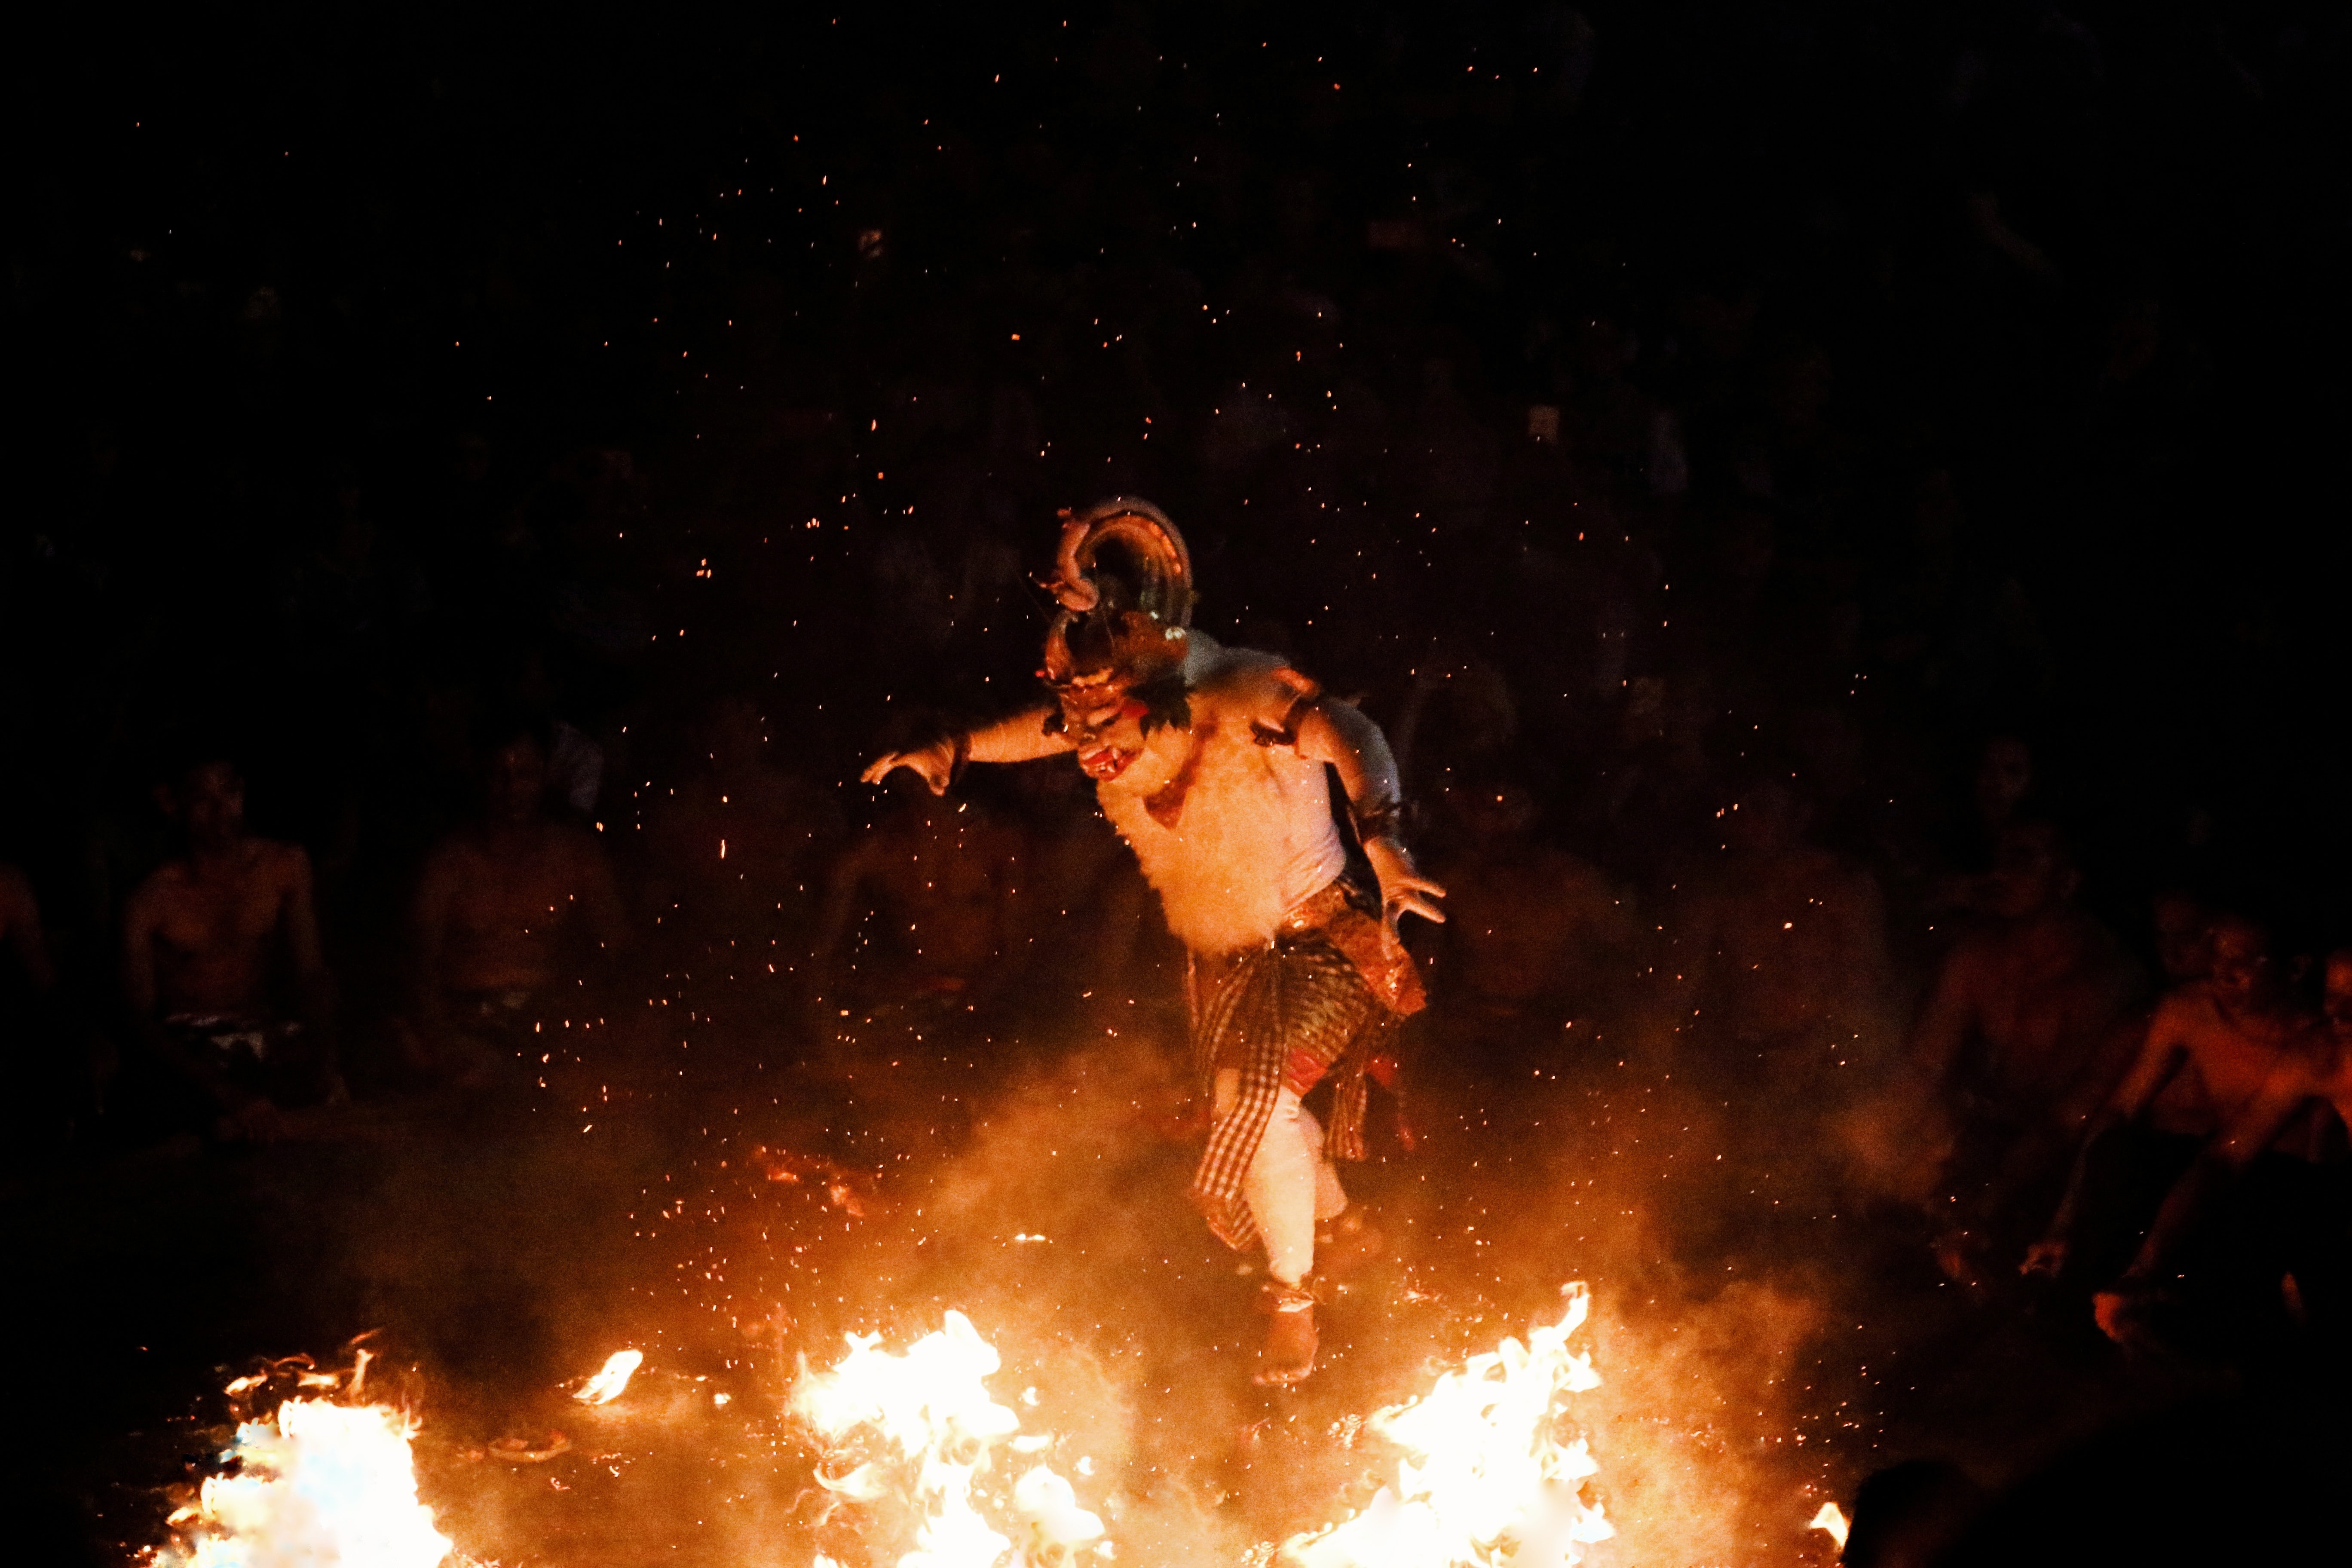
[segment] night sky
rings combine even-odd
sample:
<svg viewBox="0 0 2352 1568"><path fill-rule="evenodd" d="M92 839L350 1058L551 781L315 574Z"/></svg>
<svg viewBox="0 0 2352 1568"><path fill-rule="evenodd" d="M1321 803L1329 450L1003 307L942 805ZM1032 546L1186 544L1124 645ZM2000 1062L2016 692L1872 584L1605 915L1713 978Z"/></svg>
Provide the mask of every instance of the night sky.
<svg viewBox="0 0 2352 1568"><path fill-rule="evenodd" d="M1311 485L1300 472L1202 473L1209 412L1252 371L1315 429L1336 378L1390 411L1372 440L1391 445L1438 355L1476 416L1517 438L1522 407L1567 392L1585 321L1605 320L1634 343L1632 381L1706 424L1705 307L1748 305L1763 359L1820 353L1837 472L1781 518L1782 552L1851 577L1867 621L1853 662L1885 690L1958 664L1886 717L1965 751L1979 728L2038 725L2126 859L2159 853L2200 808L2252 864L2342 862L2326 700L2343 654L2336 627L2343 246L2341 24L2323 11L2062 12L2028 7L1471 6L1276 11L1216 6L1076 12L964 7L718 19L595 10L440 20L404 10L167 18L101 31L51 16L28 32L12 79L11 356L19 382L10 552L18 787L56 802L62 754L89 752L93 709L127 710L133 737L196 683L235 706L299 703L264 644L273 564L303 548L340 482L353 481L446 610L471 544L442 493L459 434L491 447L495 507L568 452L625 447L649 483L647 526L626 556L577 569L622 580L704 642L690 679L784 662L828 671L842 638L773 624L873 589L841 524L915 505L926 479L921 385L1024 391L1045 454L1008 479L1024 555L1038 554L1037 511L1125 486L1160 498L1218 561L1207 613L1289 621L1357 584L1349 559L1269 560L1248 545L1239 490ZM1951 567L1971 604L1926 627L1906 622L1916 490L1942 470L1966 514ZM1410 484L1345 453L1332 465L1389 545L1407 533ZM1695 455L1691 502L1734 489L1721 442ZM756 552L783 527L826 541L788 574ZM1448 581L1465 616L1542 613ZM723 563L707 592L680 580L708 555ZM1439 575L1480 546L1438 539ZM630 677L658 689L677 653ZM94 447L113 476L93 501Z"/></svg>

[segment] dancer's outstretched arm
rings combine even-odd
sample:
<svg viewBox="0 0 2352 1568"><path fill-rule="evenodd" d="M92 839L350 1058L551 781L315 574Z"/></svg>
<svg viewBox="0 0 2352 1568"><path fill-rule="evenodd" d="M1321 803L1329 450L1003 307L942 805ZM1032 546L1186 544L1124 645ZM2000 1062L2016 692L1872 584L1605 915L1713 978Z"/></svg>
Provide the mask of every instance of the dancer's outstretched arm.
<svg viewBox="0 0 2352 1568"><path fill-rule="evenodd" d="M944 793L962 762L1007 763L1028 761L1073 750L1072 740L1062 731L1048 731L1044 726L1056 710L1042 705L976 729L951 733L924 747L884 753L866 768L860 776L866 784L880 784L892 771L903 767L916 772L936 795Z"/></svg>

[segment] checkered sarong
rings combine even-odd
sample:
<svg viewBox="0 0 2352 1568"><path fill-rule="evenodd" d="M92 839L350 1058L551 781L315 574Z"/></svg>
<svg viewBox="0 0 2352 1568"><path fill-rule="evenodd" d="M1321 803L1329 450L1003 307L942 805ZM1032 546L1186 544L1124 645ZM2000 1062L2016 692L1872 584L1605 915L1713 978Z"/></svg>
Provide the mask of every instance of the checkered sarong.
<svg viewBox="0 0 2352 1568"><path fill-rule="evenodd" d="M1255 1244L1258 1232L1241 1194L1244 1177L1266 1129L1293 1057L1309 1057L1326 1068L1334 1088L1324 1151L1330 1159L1364 1159L1365 1066L1399 1020L1374 994L1358 966L1319 931L1279 937L1266 946L1218 959L1194 958L1190 993L1195 1066L1209 1094L1219 1065L1240 1068L1240 1092L1224 1115L1214 1121L1188 1195L1220 1239L1239 1251Z"/></svg>

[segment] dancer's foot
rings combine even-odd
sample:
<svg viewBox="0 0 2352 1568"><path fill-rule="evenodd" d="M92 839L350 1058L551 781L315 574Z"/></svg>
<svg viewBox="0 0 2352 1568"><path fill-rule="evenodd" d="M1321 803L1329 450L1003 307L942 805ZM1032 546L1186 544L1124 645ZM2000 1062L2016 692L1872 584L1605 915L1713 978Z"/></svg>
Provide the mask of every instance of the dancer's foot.
<svg viewBox="0 0 2352 1568"><path fill-rule="evenodd" d="M1267 1333L1254 1382L1264 1386L1288 1386L1303 1381L1313 1369L1318 1341L1314 1314L1314 1297L1303 1288L1268 1280L1260 1299L1260 1309L1269 1315Z"/></svg>

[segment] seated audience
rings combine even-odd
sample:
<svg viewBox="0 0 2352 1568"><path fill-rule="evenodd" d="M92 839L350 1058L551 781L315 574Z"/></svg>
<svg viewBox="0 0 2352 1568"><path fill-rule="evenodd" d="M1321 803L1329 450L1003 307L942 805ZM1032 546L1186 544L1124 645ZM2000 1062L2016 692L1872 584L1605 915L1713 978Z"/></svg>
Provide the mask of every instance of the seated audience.
<svg viewBox="0 0 2352 1568"><path fill-rule="evenodd" d="M1517 783L1498 781L1462 790L1463 848L1439 867L1449 891L1448 920L1444 927L1444 989L1454 1005L1501 1023L1544 1014L1557 1035L1559 1020L1575 1014L1588 1015L1632 977L1633 895L1612 885L1598 868L1574 855L1544 843L1535 832L1539 808L1531 792Z"/></svg>
<svg viewBox="0 0 2352 1568"><path fill-rule="evenodd" d="M2034 795L2035 770L2032 746L2018 735L2003 733L1989 737L1980 752L1971 790L1975 816L1973 841L1963 852L1964 858L1983 868L1988 855L1997 862L2003 838L2011 827L2021 822ZM1960 873L1944 879L1927 896L1927 907L1967 910L1999 915L1991 906L2001 895L1997 865L1990 869Z"/></svg>
<svg viewBox="0 0 2352 1568"><path fill-rule="evenodd" d="M2351 1327L2352 1256L2347 1256L2347 1209L2341 1179L2346 1163L2345 1126L2352 1118L2352 947L2332 952L2326 966L2324 1021L2307 1019L2255 1092L2236 1109L2169 1193L2129 1268L2094 1300L2099 1326L2112 1337L2128 1343L2141 1335L2149 1301L2161 1294L2200 1231L2216 1230L2217 1210L2233 1209L2239 1238L2268 1247L2253 1262L2267 1274L2275 1268L2283 1309L2306 1327L2317 1316L2334 1334Z"/></svg>
<svg viewBox="0 0 2352 1568"><path fill-rule="evenodd" d="M0 950L7 956L0 963L0 1046L5 1046L8 1071L18 1088L6 1119L7 1152L0 1160L33 1159L61 1145L95 1106L97 1086L90 1054L70 1036L38 904L29 879L14 865L0 863Z"/></svg>
<svg viewBox="0 0 2352 1568"><path fill-rule="evenodd" d="M1674 963L1717 1037L1738 1042L1737 1072L1823 1087L1847 1067L1862 1067L1885 1037L1891 987L1883 903L1877 881L1867 869L1805 838L1809 813L1801 793L1785 778L1768 775L1753 782L1723 813L1725 859L1690 900L1674 948Z"/></svg>
<svg viewBox="0 0 2352 1568"><path fill-rule="evenodd" d="M2161 889L2149 901L2156 953L2168 988L2204 978L2210 970L2212 913L2197 896L2180 888Z"/></svg>
<svg viewBox="0 0 2352 1568"><path fill-rule="evenodd" d="M649 851L643 905L662 921L662 934L735 943L742 959L775 963L780 974L795 975L803 968L822 889L824 859L843 833L835 791L806 781L778 764L761 709L747 697L728 696L712 702L694 733L694 754L673 793L658 796L647 836Z"/></svg>
<svg viewBox="0 0 2352 1568"><path fill-rule="evenodd" d="M17 979L34 994L46 995L57 984L35 894L29 881L17 867L0 862L0 947L5 947L14 961Z"/></svg>
<svg viewBox="0 0 2352 1568"><path fill-rule="evenodd" d="M2091 1269L2104 1270L2119 1237L2126 1247L2158 1194L2170 1185L2209 1137L2238 1124L2278 1072L2318 1047L2316 1023L2281 975L2267 928L2242 915L2221 915L2210 925L2210 973L2175 988L2159 1002L2129 1070L2095 1117L2082 1147L2066 1193L2043 1238L2028 1250L2027 1271L2056 1275L2086 1240L2099 1256L2084 1260Z"/></svg>
<svg viewBox="0 0 2352 1568"><path fill-rule="evenodd" d="M1856 1490L1850 1529L1839 1561L1843 1568L1929 1568L1941 1561L1987 1504L1986 1493L1963 1470L1945 1460L1915 1459L1882 1468L1864 1479Z"/></svg>
<svg viewBox="0 0 2352 1568"><path fill-rule="evenodd" d="M216 749L197 749L155 793L184 842L184 851L154 870L128 899L123 920L122 975L128 1025L150 1076L142 1109L185 1130L192 1121L223 1140L270 1141L284 1131L283 1110L343 1097L334 1036L333 985L321 956L314 911L310 859L301 847L250 835L245 823L245 782L237 766ZM165 1130L151 1121L140 1132Z"/></svg>
<svg viewBox="0 0 2352 1568"><path fill-rule="evenodd" d="M627 933L609 863L593 832L550 814L549 742L539 725L515 719L490 734L480 816L436 844L426 860L410 915L415 963L411 1017L404 1044L412 1068L479 1082L531 1050L530 1037L568 987L584 984L593 964L624 948Z"/></svg>
<svg viewBox="0 0 2352 1568"><path fill-rule="evenodd" d="M1023 870L1020 835L979 805L952 795L933 797L910 771L901 771L887 785L890 797L875 825L854 837L830 875L814 953L815 1007L820 1018L910 1004L971 1007L989 1000L1024 955L1016 951L1024 928L1019 917Z"/></svg>
<svg viewBox="0 0 2352 1568"><path fill-rule="evenodd" d="M1083 773L1057 756L1004 770L1022 832L1018 948L1033 982L1065 984L1067 994L1093 993L1094 1011L1112 1026L1133 1015L1129 1005L1149 981L1145 970L1163 933L1149 885L1099 808L1092 784Z"/></svg>
<svg viewBox="0 0 2352 1568"><path fill-rule="evenodd" d="M1902 1073L1916 1100L1948 1108L1949 1135L1918 1142L1930 1159L1946 1150L1937 1210L1950 1222L1937 1250L1949 1276L1971 1273L1966 1258L2002 1226L2020 1195L2063 1175L2069 1152L2131 1058L2136 1042L2127 1018L2143 988L2143 978L2109 930L2073 902L2081 878L2059 833L2048 823L2027 823L2002 830L1995 867L1985 879L1979 907L1993 919L1962 937L1945 956L1909 1042ZM1936 1118L1913 1112L1915 1125Z"/></svg>

